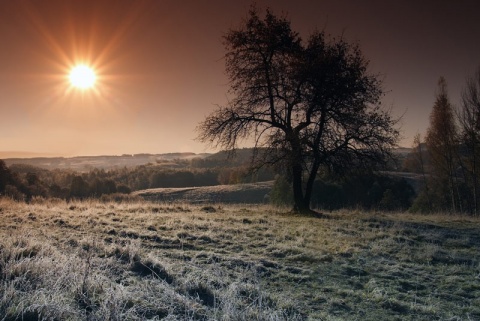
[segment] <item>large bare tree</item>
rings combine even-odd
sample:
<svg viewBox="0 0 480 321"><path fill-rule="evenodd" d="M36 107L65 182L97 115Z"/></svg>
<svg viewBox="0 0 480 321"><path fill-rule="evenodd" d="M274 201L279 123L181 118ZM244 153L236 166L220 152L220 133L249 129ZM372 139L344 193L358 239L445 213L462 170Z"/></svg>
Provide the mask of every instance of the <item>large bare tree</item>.
<svg viewBox="0 0 480 321"><path fill-rule="evenodd" d="M198 126L199 140L234 151L240 141L253 138L256 149L268 152L259 155L266 163L284 163L292 179L294 210L300 212L310 212L310 201L315 178L321 165L335 168L345 165L380 163L384 161L397 141L400 132L395 128L396 122L389 112L381 108L380 100L383 94L381 84L377 76L369 73L368 62L363 56L358 46L347 43L343 38L331 39L322 32L314 32L304 43L297 32L292 31L288 18L275 16L269 9L262 19L254 7L239 28L229 30L224 37L226 70L230 80L230 92L232 98L227 105L219 107Z"/></svg>

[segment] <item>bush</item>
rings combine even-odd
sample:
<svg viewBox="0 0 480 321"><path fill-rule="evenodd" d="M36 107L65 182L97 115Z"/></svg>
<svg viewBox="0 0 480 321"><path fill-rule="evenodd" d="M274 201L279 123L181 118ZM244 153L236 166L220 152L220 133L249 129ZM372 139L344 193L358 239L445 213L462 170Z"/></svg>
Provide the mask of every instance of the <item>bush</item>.
<svg viewBox="0 0 480 321"><path fill-rule="evenodd" d="M280 175L276 175L274 183L272 189L270 193L270 203L277 206L289 206L293 205L293 192L291 184L285 176Z"/></svg>
<svg viewBox="0 0 480 321"><path fill-rule="evenodd" d="M105 194L100 197L100 201L106 203L112 202L119 203L130 203L141 202L144 200L140 196L127 194L117 193L113 193L115 194Z"/></svg>
<svg viewBox="0 0 480 321"><path fill-rule="evenodd" d="M123 194L130 194L131 192L131 188L126 185L122 184L121 184L117 186L117 192Z"/></svg>
<svg viewBox="0 0 480 321"><path fill-rule="evenodd" d="M360 173L347 176L340 179L325 177L321 180L315 182L312 198L312 202L315 207L331 210L343 208L351 208L378 209L391 211L396 210L405 210L409 208L415 195L413 188L404 179L371 173Z"/></svg>
<svg viewBox="0 0 480 321"><path fill-rule="evenodd" d="M5 188L5 196L6 196L16 201L24 201L25 199L25 194L21 193L17 188L16 186L10 185L6 185Z"/></svg>

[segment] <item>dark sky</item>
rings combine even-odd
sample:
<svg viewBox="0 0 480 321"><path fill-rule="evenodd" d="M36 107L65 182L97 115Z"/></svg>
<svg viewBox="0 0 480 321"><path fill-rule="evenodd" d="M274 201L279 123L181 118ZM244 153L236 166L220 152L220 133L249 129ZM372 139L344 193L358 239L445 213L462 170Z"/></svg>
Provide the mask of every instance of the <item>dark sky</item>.
<svg viewBox="0 0 480 321"><path fill-rule="evenodd" d="M224 70L222 35L230 28L238 26L247 13L252 1L148 0L144 1L124 0L101 1L83 0L60 0L12 1L0 0L0 139L0 151L24 151L65 156L133 153L194 152L210 151L194 139L196 125L219 104L226 103L228 86ZM293 26L304 37L317 28L359 43L365 56L370 60L370 71L381 74L387 94L383 102L398 116L403 115L402 126L404 138L401 145L410 146L414 133L425 134L439 76L446 77L452 104L460 106L460 94L466 78L480 65L480 6L478 1L382 1L378 0L353 1L269 1L255 1L260 9L268 6L277 14L286 13ZM77 63L90 64L97 73L97 83L93 89L83 91L70 87L68 80L69 70Z"/></svg>

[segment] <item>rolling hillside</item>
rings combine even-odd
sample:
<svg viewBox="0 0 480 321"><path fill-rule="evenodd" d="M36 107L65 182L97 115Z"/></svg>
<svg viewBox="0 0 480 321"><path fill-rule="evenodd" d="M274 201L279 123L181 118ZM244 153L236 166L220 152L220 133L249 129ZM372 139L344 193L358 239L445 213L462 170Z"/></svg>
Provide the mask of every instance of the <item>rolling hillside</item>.
<svg viewBox="0 0 480 321"><path fill-rule="evenodd" d="M179 188L160 188L137 191L131 194L139 196L149 201L162 202L170 202L177 201L189 203L242 203L255 204L268 202L268 197L265 196L270 192L274 181L267 182L263 182L247 184L223 185L199 187Z"/></svg>

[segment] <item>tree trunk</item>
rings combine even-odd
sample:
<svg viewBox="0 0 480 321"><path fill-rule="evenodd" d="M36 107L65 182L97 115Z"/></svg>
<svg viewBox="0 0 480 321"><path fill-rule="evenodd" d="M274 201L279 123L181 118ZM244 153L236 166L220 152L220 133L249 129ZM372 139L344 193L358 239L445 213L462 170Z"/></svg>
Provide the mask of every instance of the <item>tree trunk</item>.
<svg viewBox="0 0 480 321"><path fill-rule="evenodd" d="M294 207L294 212L303 213L310 211L309 204L306 204L305 202L302 184L302 168L301 164L292 164L292 183L293 187Z"/></svg>
<svg viewBox="0 0 480 321"><path fill-rule="evenodd" d="M453 214L457 213L456 199L455 194L455 181L453 168L453 164L452 157L447 157L447 165L448 177L450 188L450 194L452 205L451 209Z"/></svg>
<svg viewBox="0 0 480 321"><path fill-rule="evenodd" d="M478 216L478 192L477 169L476 171L477 165L477 159L476 155L477 151L477 141L476 136L470 139L472 139L472 145L473 143L472 150L472 160L473 158L472 165L472 176L473 194L474 208L473 210L474 216Z"/></svg>
<svg viewBox="0 0 480 321"><path fill-rule="evenodd" d="M311 197L312 195L314 182L320 165L320 161L315 160L312 165L307 182L305 192L304 201L308 206L309 209L310 207Z"/></svg>
<svg viewBox="0 0 480 321"><path fill-rule="evenodd" d="M433 205L430 194L429 187L429 182L427 181L425 168L422 151L421 146L420 136L418 136L418 141L417 145L418 151L417 149L418 155L418 159L420 163L424 185L425 191L427 197L429 212L433 212Z"/></svg>
<svg viewBox="0 0 480 321"><path fill-rule="evenodd" d="M286 132L287 139L291 147L290 163L292 176L292 186L293 190L294 206L293 211L299 213L305 213L310 211L309 204L305 203L303 187L303 178L302 155L302 151L300 142L297 136L293 130Z"/></svg>

